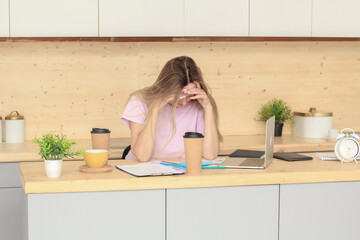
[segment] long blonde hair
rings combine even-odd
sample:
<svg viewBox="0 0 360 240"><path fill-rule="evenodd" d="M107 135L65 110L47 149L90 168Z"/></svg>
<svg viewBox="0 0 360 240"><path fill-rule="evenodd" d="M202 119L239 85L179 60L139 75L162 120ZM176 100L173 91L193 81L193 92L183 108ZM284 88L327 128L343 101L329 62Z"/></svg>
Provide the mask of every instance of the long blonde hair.
<svg viewBox="0 0 360 240"><path fill-rule="evenodd" d="M222 136L219 130L218 109L214 99L206 83L204 82L201 71L192 58L185 56L181 56L172 59L167 62L163 68L154 84L134 92L130 95L129 99L133 96L137 97L149 107L148 113L144 125L145 125L150 118L156 101L163 101L172 93L176 92L175 102L172 107L171 116L171 120L173 127L172 133L169 142L171 141L176 132L175 117L175 112L179 99L182 88L194 81L198 82L207 95L213 108L213 116L216 126L219 139L222 142ZM191 101L192 103L197 105L198 108L202 108L198 101Z"/></svg>

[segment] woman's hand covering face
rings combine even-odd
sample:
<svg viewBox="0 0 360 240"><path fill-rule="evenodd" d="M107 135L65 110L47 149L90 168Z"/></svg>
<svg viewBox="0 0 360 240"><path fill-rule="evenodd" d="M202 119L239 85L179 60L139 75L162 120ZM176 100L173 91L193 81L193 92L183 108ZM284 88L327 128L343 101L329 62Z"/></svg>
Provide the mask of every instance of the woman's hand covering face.
<svg viewBox="0 0 360 240"><path fill-rule="evenodd" d="M187 97L185 98L189 98L191 100L196 100L201 104L203 108L209 107L211 105L208 97L204 90L201 87L199 82L195 81L194 82L189 84L182 89L182 93L187 94Z"/></svg>
<svg viewBox="0 0 360 240"><path fill-rule="evenodd" d="M194 82L187 85L182 89L180 95L177 107L180 107L186 105L189 101L196 100L201 104L203 108L210 106L210 102L207 95L203 89L201 87L199 82L195 81ZM175 101L176 93L171 93L165 100L165 101L164 105L168 103L171 105L175 105Z"/></svg>

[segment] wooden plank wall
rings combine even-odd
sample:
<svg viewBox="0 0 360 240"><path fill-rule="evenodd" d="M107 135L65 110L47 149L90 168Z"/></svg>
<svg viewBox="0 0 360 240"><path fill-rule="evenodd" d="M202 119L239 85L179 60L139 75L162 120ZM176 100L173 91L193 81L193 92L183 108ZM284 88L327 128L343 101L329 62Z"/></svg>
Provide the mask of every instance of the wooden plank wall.
<svg viewBox="0 0 360 240"><path fill-rule="evenodd" d="M186 55L193 57L203 71L205 79L211 87L220 111L220 128L224 135L264 134L264 123L254 121L260 105L275 97L283 99L296 111L307 111L311 106L323 111L332 111L334 115L334 128L350 127L360 131L360 41L345 42L233 42L100 42L8 41L0 43L0 114L3 118L13 110L17 110L25 116L25 136L27 140L46 132L61 132L73 138L85 139L91 137L89 132L92 127L104 127L112 129L112 137L129 137L130 133L120 119L129 94L136 89L152 84L165 62L175 56ZM286 123L284 134L292 132L292 123Z"/></svg>

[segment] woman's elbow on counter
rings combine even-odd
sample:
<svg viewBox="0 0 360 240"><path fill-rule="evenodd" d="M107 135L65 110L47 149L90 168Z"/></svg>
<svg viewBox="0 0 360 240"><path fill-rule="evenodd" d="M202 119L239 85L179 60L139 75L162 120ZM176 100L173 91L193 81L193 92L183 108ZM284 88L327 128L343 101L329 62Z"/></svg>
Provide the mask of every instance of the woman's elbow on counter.
<svg viewBox="0 0 360 240"><path fill-rule="evenodd" d="M217 154L204 154L203 157L204 159L209 160L214 160L217 156Z"/></svg>
<svg viewBox="0 0 360 240"><path fill-rule="evenodd" d="M135 152L133 152L134 155L139 162L148 162L150 159L150 157L147 157L142 154L139 154Z"/></svg>
<svg viewBox="0 0 360 240"><path fill-rule="evenodd" d="M143 163L146 162L147 162L151 159L147 159L137 158L138 161Z"/></svg>
<svg viewBox="0 0 360 240"><path fill-rule="evenodd" d="M203 149L203 158L207 159L208 160L213 160L218 157L219 152L220 150L219 146L217 147L212 148L214 149Z"/></svg>

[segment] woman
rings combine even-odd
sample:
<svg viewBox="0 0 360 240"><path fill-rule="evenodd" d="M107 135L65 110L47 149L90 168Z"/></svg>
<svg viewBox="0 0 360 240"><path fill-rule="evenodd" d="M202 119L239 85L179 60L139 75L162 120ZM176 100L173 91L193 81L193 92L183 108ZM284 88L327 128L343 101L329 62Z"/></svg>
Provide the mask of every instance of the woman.
<svg viewBox="0 0 360 240"><path fill-rule="evenodd" d="M156 81L153 85L134 92L130 97L122 117L123 122L131 129L131 150L126 157L128 159L137 159L142 162L144 162L155 159L185 158L184 149L183 136L185 132L199 132L204 135L203 156L206 159L212 159L216 158L219 152L219 142L222 138L218 128L218 112L216 104L207 87L202 77L200 69L190 57L182 56L171 59L167 62L160 73Z"/></svg>

